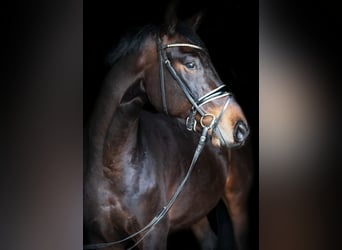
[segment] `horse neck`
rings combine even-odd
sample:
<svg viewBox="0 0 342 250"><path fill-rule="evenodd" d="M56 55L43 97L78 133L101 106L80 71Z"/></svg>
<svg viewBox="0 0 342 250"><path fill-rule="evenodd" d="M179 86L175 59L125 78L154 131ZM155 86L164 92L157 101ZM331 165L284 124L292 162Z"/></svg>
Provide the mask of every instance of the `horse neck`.
<svg viewBox="0 0 342 250"><path fill-rule="evenodd" d="M138 74L133 74L135 65L132 57L127 57L122 59L111 69L106 78L95 108L95 111L90 123L89 130L89 152L91 152L89 163L90 164L98 163L103 161L103 156L106 150L110 149L112 151L118 150L120 145L127 144L127 140L131 140L128 138L133 138L137 128L139 115L145 100L143 93L139 93L130 100L124 103L121 102L127 92L136 85L141 85L141 76ZM118 151L114 153L118 155Z"/></svg>

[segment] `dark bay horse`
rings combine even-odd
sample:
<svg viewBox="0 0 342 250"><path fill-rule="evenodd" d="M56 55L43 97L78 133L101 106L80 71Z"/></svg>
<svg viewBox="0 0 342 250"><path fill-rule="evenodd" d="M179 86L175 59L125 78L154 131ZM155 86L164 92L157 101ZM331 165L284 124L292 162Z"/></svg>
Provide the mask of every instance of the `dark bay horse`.
<svg viewBox="0 0 342 250"><path fill-rule="evenodd" d="M222 197L232 218L238 246L242 245L246 217L245 204L250 182L249 162L240 159L245 159L244 146L249 130L246 119L240 107L220 79L211 62L206 48L196 33L197 18L191 22L175 22L161 27L147 26L128 38L122 40L113 56L113 66L106 79L87 133L85 150L84 193L84 237L85 249L134 249L166 249L168 234L184 228L192 228L196 236L201 240L203 249L213 249L215 237L207 226L206 216L215 206Z"/></svg>

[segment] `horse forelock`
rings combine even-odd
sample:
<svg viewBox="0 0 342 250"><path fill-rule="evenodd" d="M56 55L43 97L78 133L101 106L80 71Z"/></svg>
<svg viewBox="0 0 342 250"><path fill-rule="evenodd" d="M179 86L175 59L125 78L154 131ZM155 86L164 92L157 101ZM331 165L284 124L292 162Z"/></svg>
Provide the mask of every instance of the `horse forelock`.
<svg viewBox="0 0 342 250"><path fill-rule="evenodd" d="M193 29L193 28L184 22L178 22L175 28L176 33L180 34L182 36L190 43L201 47L205 49L206 49L206 47L203 41Z"/></svg>
<svg viewBox="0 0 342 250"><path fill-rule="evenodd" d="M133 28L122 37L119 41L117 45L114 49L111 49L106 58L106 62L109 66L113 66L119 59L127 55L140 51L147 37L158 34L162 28L152 24L149 24L142 27ZM180 35L186 39L190 43L201 47L206 48L205 45L201 39L197 34L190 26L183 22L178 22L175 28L176 33Z"/></svg>

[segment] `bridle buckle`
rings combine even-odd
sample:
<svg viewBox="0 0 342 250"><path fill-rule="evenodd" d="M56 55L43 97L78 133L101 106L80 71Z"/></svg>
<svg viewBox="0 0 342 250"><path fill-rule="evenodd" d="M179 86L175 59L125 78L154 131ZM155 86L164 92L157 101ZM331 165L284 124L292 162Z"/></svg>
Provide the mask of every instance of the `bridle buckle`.
<svg viewBox="0 0 342 250"><path fill-rule="evenodd" d="M202 128L206 128L211 129L215 123L216 118L213 114L207 113L209 114L203 114L205 115L201 116L200 121L200 125L201 123ZM209 125L205 125L203 120L207 117L211 117L211 120Z"/></svg>

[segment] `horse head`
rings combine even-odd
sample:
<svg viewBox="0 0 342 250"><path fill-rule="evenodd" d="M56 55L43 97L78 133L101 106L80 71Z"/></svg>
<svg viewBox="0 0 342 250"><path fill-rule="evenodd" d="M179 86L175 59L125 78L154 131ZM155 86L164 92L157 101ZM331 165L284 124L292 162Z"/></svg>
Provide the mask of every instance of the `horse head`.
<svg viewBox="0 0 342 250"><path fill-rule="evenodd" d="M140 62L140 67L144 73L143 87L149 100L156 110L165 113L170 116L180 118L184 121L188 130L199 131L205 127L209 128L209 133L213 145L219 147L231 147L243 145L249 133L248 123L242 109L235 99L232 93L228 91L228 87L222 82L211 61L209 53L204 44L196 32L199 23L200 15L198 15L193 18L182 22L177 20L165 25L145 42L145 50L142 51Z"/></svg>

